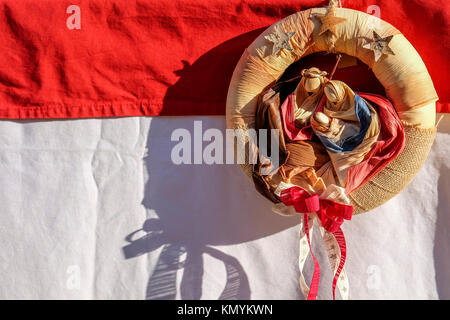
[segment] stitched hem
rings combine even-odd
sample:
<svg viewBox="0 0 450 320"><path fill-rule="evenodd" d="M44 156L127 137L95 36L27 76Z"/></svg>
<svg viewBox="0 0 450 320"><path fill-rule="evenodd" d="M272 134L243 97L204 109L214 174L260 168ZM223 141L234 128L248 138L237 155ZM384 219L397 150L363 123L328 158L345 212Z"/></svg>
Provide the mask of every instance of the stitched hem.
<svg viewBox="0 0 450 320"><path fill-rule="evenodd" d="M176 101L158 102L149 102L145 101L137 102L121 102L97 103L89 105L56 104L35 106L7 106L0 107L0 119L54 119L77 118L127 117L128 116L184 116L221 115L225 115L225 103L217 102L199 102L174 100Z"/></svg>

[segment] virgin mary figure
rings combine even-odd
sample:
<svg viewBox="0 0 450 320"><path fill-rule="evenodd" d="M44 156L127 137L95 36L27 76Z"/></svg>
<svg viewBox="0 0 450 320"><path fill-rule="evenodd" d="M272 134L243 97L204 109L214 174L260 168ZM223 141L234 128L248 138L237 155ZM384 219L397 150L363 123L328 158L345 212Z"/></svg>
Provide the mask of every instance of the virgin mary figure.
<svg viewBox="0 0 450 320"><path fill-rule="evenodd" d="M314 67L309 69L304 69L301 73L302 77L295 91L290 95L286 99L280 108L281 115L283 120L283 128L285 134L289 141L308 140L312 138L313 133L310 126L310 118L315 111L322 97L324 85L327 80L327 72L322 71L319 69Z"/></svg>

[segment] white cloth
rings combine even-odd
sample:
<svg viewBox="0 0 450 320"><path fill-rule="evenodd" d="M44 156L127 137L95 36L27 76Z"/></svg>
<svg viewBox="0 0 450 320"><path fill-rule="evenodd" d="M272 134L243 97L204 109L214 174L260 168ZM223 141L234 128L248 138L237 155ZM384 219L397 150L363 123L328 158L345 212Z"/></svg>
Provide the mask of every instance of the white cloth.
<svg viewBox="0 0 450 320"><path fill-rule="evenodd" d="M154 298L215 299L220 298L281 299L303 299L299 286L298 253L299 217L283 217L271 212L271 203L256 192L248 179L234 165L174 165L170 160L171 149L177 143L170 140L173 129L185 128L193 132L193 120L203 120L203 130L210 128L224 129L225 117L162 117L53 121L0 121L0 299L137 299ZM450 115L445 115L430 156L421 172L404 192L373 212L355 217L343 225L348 247L346 267L350 285L350 299L450 299L449 201L450 183ZM315 229L313 249L323 267L318 299L330 299L332 276L319 230ZM313 266L309 258L305 267L306 281L310 282Z"/></svg>

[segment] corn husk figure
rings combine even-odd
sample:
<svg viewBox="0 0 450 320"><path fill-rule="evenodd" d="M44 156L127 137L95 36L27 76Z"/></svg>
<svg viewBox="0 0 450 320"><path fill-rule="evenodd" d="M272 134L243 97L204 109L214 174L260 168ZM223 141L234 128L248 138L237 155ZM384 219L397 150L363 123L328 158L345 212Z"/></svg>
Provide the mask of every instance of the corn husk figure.
<svg viewBox="0 0 450 320"><path fill-rule="evenodd" d="M311 120L311 124L314 131L326 148L331 159L330 163L326 164L318 171L318 175L322 177L326 185L334 184L344 187L346 186L348 169L362 162L378 139L380 132L380 124L378 115L376 111L369 103L353 92L351 88L341 81L337 81L331 80L325 86L324 91L327 101L322 111L316 112Z"/></svg>
<svg viewBox="0 0 450 320"><path fill-rule="evenodd" d="M302 70L302 78L295 91L295 109L294 114L295 122L295 126L300 129L308 125L310 118L315 110L322 96L322 90L326 79L327 73L314 67L313 68Z"/></svg>

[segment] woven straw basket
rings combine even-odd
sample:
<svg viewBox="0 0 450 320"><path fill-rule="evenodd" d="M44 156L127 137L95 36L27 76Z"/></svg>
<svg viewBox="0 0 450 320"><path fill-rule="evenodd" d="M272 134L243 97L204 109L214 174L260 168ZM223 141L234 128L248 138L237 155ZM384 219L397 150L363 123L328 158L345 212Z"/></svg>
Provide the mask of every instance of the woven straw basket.
<svg viewBox="0 0 450 320"><path fill-rule="evenodd" d="M356 214L368 211L379 206L403 190L418 172L427 157L435 136L435 105L438 98L429 74L420 56L406 38L395 28L386 22L362 12L343 8L335 8L335 15L347 20L337 26L337 36L334 43L336 52L356 57L370 67L377 78L384 87L404 126L406 141L405 150L385 168L367 183L349 195ZM316 14L326 14L326 8L315 8L296 13L274 24L258 37L243 54L234 72L229 89L226 108L227 128L247 130L254 127L258 96L262 90L282 76L287 67L307 55L331 50L329 42L325 36L318 36L319 22L312 17ZM374 28L382 38L395 35L389 45L396 55L386 55L375 62L373 51L363 48L367 39L371 39ZM293 52L282 50L279 55L271 55L271 45L264 37L277 29L287 32L296 32L291 41ZM252 167L248 162L240 167L250 179L252 175ZM248 144L248 136L244 134L238 137L244 144Z"/></svg>

